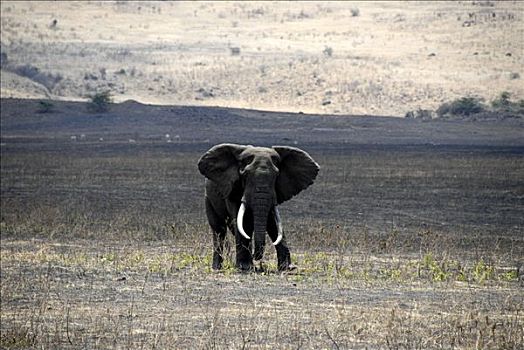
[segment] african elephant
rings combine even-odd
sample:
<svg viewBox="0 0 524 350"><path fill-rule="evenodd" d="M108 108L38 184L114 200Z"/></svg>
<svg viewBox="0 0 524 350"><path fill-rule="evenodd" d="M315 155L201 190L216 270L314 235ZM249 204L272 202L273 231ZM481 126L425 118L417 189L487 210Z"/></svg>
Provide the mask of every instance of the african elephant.
<svg viewBox="0 0 524 350"><path fill-rule="evenodd" d="M277 205L288 200L312 184L318 174L319 166L306 152L297 148L276 145L271 148L232 144L220 144L213 147L200 158L198 165L200 173L206 177L205 207L209 224L213 232L213 242L214 250L212 267L216 270L221 269L223 258L223 245L228 226L236 239L236 267L241 270L248 271L253 269L253 261L262 259L264 252L266 231L272 241L277 253L278 267L280 271L291 270L295 268L291 263L290 253L285 240ZM253 237L253 253L249 248Z"/></svg>

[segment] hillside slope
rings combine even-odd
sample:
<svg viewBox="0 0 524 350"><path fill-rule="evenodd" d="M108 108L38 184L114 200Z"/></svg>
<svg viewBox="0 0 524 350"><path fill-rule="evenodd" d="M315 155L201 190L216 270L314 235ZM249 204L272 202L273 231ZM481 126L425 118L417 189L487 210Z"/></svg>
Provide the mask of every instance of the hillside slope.
<svg viewBox="0 0 524 350"><path fill-rule="evenodd" d="M24 97L81 100L101 90L112 90L118 102L134 99L143 103L215 106L312 113L404 116L406 112L420 108L436 109L442 102L465 96L479 96L489 101L507 90L518 100L524 97L522 80L524 61L524 1L413 2L134 2L22 2L2 1L1 5L2 97Z"/></svg>

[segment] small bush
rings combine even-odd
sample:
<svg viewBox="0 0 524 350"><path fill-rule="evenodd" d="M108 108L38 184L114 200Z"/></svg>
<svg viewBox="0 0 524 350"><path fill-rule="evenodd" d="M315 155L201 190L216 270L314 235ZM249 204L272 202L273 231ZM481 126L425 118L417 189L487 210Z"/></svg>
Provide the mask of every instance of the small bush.
<svg viewBox="0 0 524 350"><path fill-rule="evenodd" d="M113 103L110 91L106 90L107 91L100 92L90 97L91 100L88 105L88 109L93 112L97 112L99 113L108 111L111 103Z"/></svg>
<svg viewBox="0 0 524 350"><path fill-rule="evenodd" d="M236 56L240 55L240 53L241 51L239 47L230 47L230 52L232 56Z"/></svg>
<svg viewBox="0 0 524 350"><path fill-rule="evenodd" d="M511 93L507 91L503 91L496 99L491 102L492 109L496 112L524 116L524 100L520 100L516 102L511 101Z"/></svg>
<svg viewBox="0 0 524 350"><path fill-rule="evenodd" d="M330 47L328 46L327 45L323 51L323 54L327 57L332 57L333 53L333 49Z"/></svg>
<svg viewBox="0 0 524 350"><path fill-rule="evenodd" d="M52 102L43 100L41 101L39 101L38 108L38 113L49 113L53 110L54 106L54 105Z"/></svg>
<svg viewBox="0 0 524 350"><path fill-rule="evenodd" d="M449 103L445 103L440 106L437 110L437 114L441 117L446 115L463 116L469 116L473 114L477 114L485 111L487 109L485 107L479 99L474 97L462 97L464 98L457 99Z"/></svg>
<svg viewBox="0 0 524 350"><path fill-rule="evenodd" d="M358 17L360 14L360 12L358 8L353 8L350 10L352 17Z"/></svg>
<svg viewBox="0 0 524 350"><path fill-rule="evenodd" d="M54 74L50 73L42 72L36 67L28 64L17 66L11 69L14 73L32 80L44 86L50 91L54 90L52 89L64 78L59 74Z"/></svg>
<svg viewBox="0 0 524 350"><path fill-rule="evenodd" d="M34 77L40 73L39 69L36 67L29 64L23 64L25 65L21 65L14 67L13 72L23 77L26 77L30 79L34 78Z"/></svg>
<svg viewBox="0 0 524 350"><path fill-rule="evenodd" d="M446 118L455 117L470 117L473 119L491 119L520 118L524 117L524 100L512 101L510 92L504 91L488 105L483 104L479 98L471 97L465 97L449 102L444 103L436 110L437 116ZM405 117L413 117L409 112Z"/></svg>
<svg viewBox="0 0 524 350"><path fill-rule="evenodd" d="M500 94L498 98L497 98L491 102L492 107L496 109L501 109L499 108L506 109L513 103L510 101L511 93L505 91Z"/></svg>

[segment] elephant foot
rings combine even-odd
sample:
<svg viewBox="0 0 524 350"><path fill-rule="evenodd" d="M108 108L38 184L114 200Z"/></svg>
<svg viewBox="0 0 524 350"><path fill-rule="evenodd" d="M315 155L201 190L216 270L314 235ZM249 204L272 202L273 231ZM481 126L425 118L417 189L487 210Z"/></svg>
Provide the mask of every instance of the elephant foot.
<svg viewBox="0 0 524 350"><path fill-rule="evenodd" d="M291 272L297 270L297 266L291 263L287 263L283 264L280 264L278 268L279 272Z"/></svg>
<svg viewBox="0 0 524 350"><path fill-rule="evenodd" d="M236 268L241 272L250 272L254 271L254 266L252 262L237 262L236 264Z"/></svg>
<svg viewBox="0 0 524 350"><path fill-rule="evenodd" d="M212 267L213 270L221 270L222 268L222 262L223 260L220 254L214 254L213 258Z"/></svg>

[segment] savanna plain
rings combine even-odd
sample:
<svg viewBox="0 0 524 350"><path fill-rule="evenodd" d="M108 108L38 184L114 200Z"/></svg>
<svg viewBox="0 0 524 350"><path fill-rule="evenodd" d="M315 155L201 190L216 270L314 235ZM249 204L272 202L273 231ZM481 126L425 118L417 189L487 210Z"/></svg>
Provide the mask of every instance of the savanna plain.
<svg viewBox="0 0 524 350"><path fill-rule="evenodd" d="M52 101L53 111L39 113L39 100L2 99L1 337L2 348L498 348L520 348L523 339L522 288L524 166L521 121L426 121L410 119L367 117L332 117L203 107L146 106L135 102L112 105L106 113L92 113L85 103ZM211 271L211 237L203 209L204 180L195 166L199 156L219 140L244 143L296 145L308 151L322 167L318 178L312 187L280 208L297 272L278 274L274 249L268 249L264 260L265 272L242 274L234 270L234 244L230 234L224 271ZM358 143L359 137L374 139L375 143Z"/></svg>
<svg viewBox="0 0 524 350"><path fill-rule="evenodd" d="M499 349L522 349L524 338L524 141L522 70L523 6L519 1L415 2L35 2L1 1L1 150L0 348L11 349ZM278 273L274 249L269 245L257 273L239 273L234 267L233 235L227 236L224 270L211 270L212 239L204 211L204 180L196 166L199 157L213 145L224 142L301 147L319 163L321 170L313 186L279 207L296 272ZM497 97L504 114L493 108L488 117L398 118L410 111L432 109L466 95L486 105Z"/></svg>

